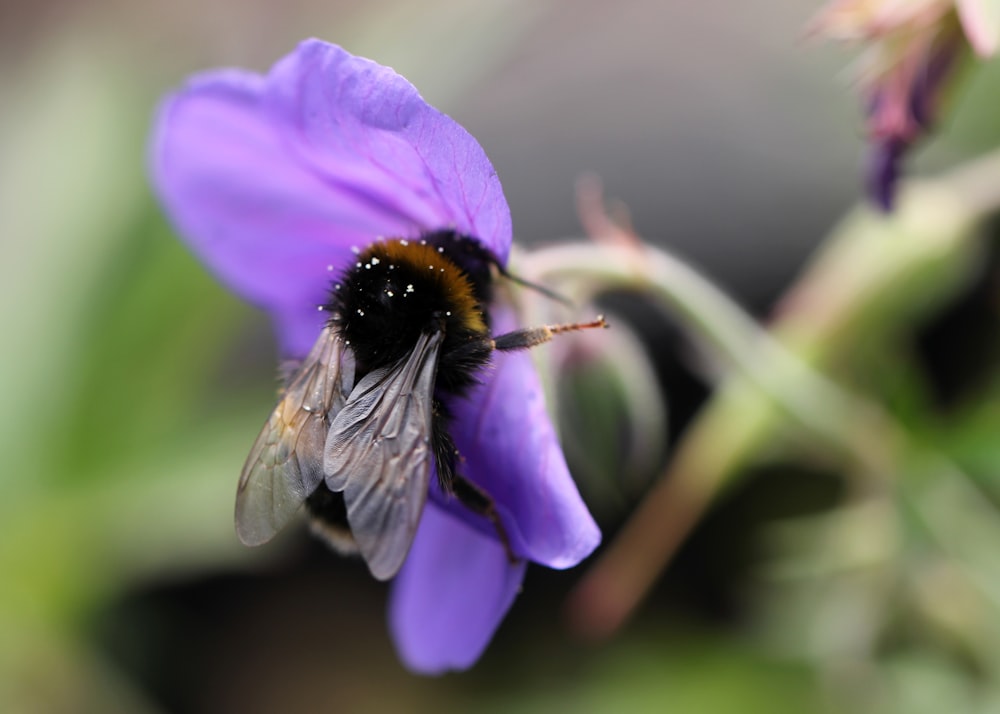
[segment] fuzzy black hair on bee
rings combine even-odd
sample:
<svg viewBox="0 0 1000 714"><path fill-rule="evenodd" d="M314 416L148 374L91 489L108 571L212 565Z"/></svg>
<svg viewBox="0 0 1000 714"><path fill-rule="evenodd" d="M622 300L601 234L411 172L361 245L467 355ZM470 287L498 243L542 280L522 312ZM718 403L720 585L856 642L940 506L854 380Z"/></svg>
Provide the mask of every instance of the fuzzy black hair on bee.
<svg viewBox="0 0 1000 714"><path fill-rule="evenodd" d="M358 256L356 264L346 272L325 308L353 353L360 375L395 362L411 351L421 333L440 332L444 335L438 358L437 389L446 393L459 394L476 380L474 374L488 362L492 349L486 307L490 297L490 272L485 251L478 242L451 232L438 232L417 241L398 240L376 242Z"/></svg>

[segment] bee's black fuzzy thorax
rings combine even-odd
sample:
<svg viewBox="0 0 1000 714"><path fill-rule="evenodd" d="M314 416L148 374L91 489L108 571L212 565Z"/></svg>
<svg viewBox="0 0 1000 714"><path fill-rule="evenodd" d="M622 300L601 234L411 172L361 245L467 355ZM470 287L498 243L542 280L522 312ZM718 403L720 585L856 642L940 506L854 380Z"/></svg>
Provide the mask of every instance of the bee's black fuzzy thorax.
<svg viewBox="0 0 1000 714"><path fill-rule="evenodd" d="M488 321L484 306L488 299L493 259L477 240L443 230L415 240L386 240L376 242L360 253L355 264L346 270L332 290L329 304L325 306L355 358L359 376L402 359L412 351L421 333L443 332L444 338L440 349L436 386L443 391L459 393L475 381L475 374L489 359L492 348Z"/></svg>

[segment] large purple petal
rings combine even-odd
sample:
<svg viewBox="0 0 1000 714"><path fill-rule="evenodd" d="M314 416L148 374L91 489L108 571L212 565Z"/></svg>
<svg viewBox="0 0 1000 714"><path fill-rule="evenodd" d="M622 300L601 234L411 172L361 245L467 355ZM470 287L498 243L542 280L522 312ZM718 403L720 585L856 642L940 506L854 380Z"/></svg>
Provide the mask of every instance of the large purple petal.
<svg viewBox="0 0 1000 714"><path fill-rule="evenodd" d="M390 628L401 659L412 671L435 675L452 669L467 669L479 658L518 593L525 571L526 561L510 564L504 549L496 539L482 533L432 505L425 509L413 546L402 569L394 582L389 605Z"/></svg>
<svg viewBox="0 0 1000 714"><path fill-rule="evenodd" d="M304 354L318 333L322 320L315 307L324 300L330 279L351 261L350 247L362 247L379 236L413 236L422 231L452 226L479 237L504 261L511 241L510 216L496 174L478 143L456 123L422 101L413 86L392 71L319 41L308 41L277 65L267 78L234 70L203 74L162 104L152 148L152 172L158 193L179 230L200 257L232 290L273 313L286 353Z"/></svg>
<svg viewBox="0 0 1000 714"><path fill-rule="evenodd" d="M514 550L518 555L553 568L571 568L590 554L600 542L601 534L572 480L553 426L547 414L539 378L528 353L495 353L494 367L483 375L483 382L464 400L456 401L452 406L455 417L451 432L463 458L461 472L484 488L495 501ZM439 490L431 488L431 498L461 517L469 519L468 511L453 499L444 500ZM497 333L516 327L509 310L493 310Z"/></svg>
<svg viewBox="0 0 1000 714"><path fill-rule="evenodd" d="M272 311L287 312L323 302L330 275L325 266L350 260L350 237L337 227L347 207L316 177L290 158L261 107L262 78L233 70L202 75L163 104L154 140L152 161L156 189L176 226L202 260L237 294Z"/></svg>
<svg viewBox="0 0 1000 714"><path fill-rule="evenodd" d="M275 65L268 81L268 101L294 150L336 187L361 192L385 209L412 218L424 229L451 228L480 239L501 261L506 261L512 240L510 213L496 173L478 142L453 120L428 106L410 83L389 68L350 54L341 48L315 39L302 43L297 51Z"/></svg>

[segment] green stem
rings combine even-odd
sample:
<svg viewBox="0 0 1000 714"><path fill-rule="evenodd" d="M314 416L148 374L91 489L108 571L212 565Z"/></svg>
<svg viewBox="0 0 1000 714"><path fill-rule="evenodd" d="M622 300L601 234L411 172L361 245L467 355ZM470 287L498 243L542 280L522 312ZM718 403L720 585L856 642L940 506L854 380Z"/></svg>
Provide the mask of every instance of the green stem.
<svg viewBox="0 0 1000 714"><path fill-rule="evenodd" d="M911 504L931 537L969 572L990 600L1000 607L1000 590L980 570L1000 565L969 552L955 521L944 517L901 477L916 458L937 480L959 484L950 490L954 508L980 514L984 501L963 473L941 455L922 449L879 405L837 385L825 375L837 373L871 342L881 340L956 288L975 264L979 248L971 239L980 212L1000 205L1000 153L938 183L908 186L896 215L888 218L865 209L855 210L831 236L810 269L785 297L769 334L728 297L684 263L664 251L648 247L567 246L544 249L531 255L529 279L559 287L568 284L587 297L616 286L644 290L661 302L685 329L734 369L677 446L673 462L600 561L588 574L572 602L579 629L597 636L610 634L628 617L731 474L769 444L792 419L817 440L849 458L857 491L887 495L894 489ZM1000 528L991 515L979 519L979 530L1000 539Z"/></svg>

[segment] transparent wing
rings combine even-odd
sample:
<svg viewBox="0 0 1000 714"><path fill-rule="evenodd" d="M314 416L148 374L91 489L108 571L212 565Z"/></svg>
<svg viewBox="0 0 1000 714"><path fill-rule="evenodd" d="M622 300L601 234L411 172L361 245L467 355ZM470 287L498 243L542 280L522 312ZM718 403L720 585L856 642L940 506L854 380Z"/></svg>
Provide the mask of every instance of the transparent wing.
<svg viewBox="0 0 1000 714"><path fill-rule="evenodd" d="M427 495L431 460L430 441L434 384L442 332L422 335L412 353L397 364L371 372L359 381L343 408L333 420L326 443L325 456L326 484L332 491L344 493L349 525L361 553L374 577L385 581L397 573L410 549Z"/></svg>
<svg viewBox="0 0 1000 714"><path fill-rule="evenodd" d="M237 492L235 517L237 536L245 545L257 545L267 542L289 521L306 498L323 480L323 453L330 422L343 407L353 376L353 364L348 356L342 363L343 341L331 326L323 330L309 354L292 377L281 399L254 443L242 471Z"/></svg>

